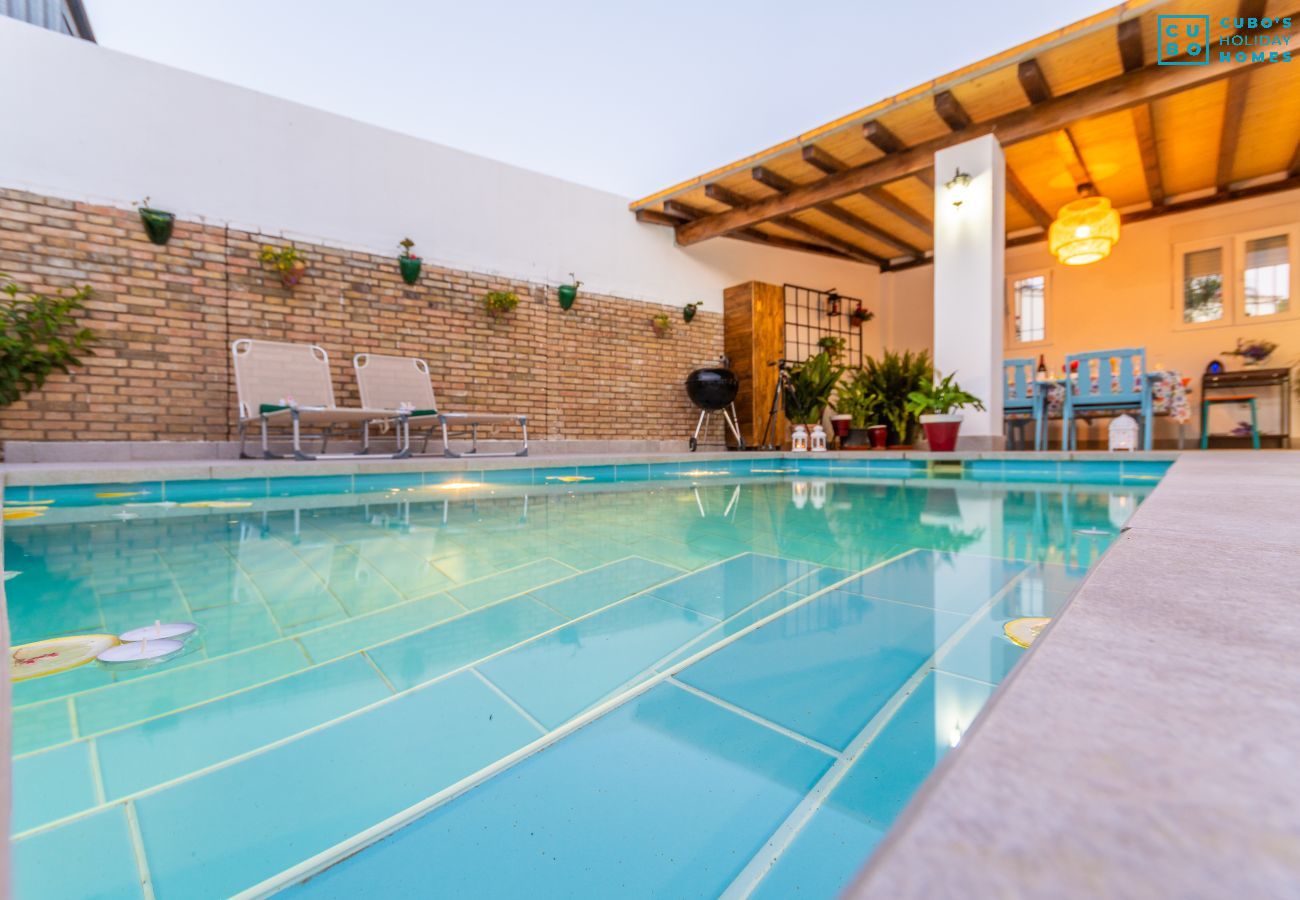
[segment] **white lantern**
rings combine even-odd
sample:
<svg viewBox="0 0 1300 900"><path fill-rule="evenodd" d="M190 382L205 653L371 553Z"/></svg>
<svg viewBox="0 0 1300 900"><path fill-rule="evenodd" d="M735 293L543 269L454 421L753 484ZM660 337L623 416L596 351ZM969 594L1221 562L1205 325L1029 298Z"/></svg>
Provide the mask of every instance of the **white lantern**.
<svg viewBox="0 0 1300 900"><path fill-rule="evenodd" d="M1109 426L1108 433L1108 445L1110 451L1122 450L1135 451L1138 444L1139 426L1136 420L1126 414L1113 419Z"/></svg>
<svg viewBox="0 0 1300 900"><path fill-rule="evenodd" d="M809 450L808 434L804 425L800 424L794 427L792 434L792 450L796 452L803 452Z"/></svg>
<svg viewBox="0 0 1300 900"><path fill-rule="evenodd" d="M807 504L809 493L809 482L801 480L795 480L791 482L792 492L792 501L794 506L798 509L803 509Z"/></svg>
<svg viewBox="0 0 1300 900"><path fill-rule="evenodd" d="M810 450L816 452L825 452L827 449L827 436L822 426L820 424L813 426L810 441Z"/></svg>
<svg viewBox="0 0 1300 900"><path fill-rule="evenodd" d="M825 505L827 497L827 482L823 480L814 480L811 484L811 498L812 504L815 509L822 509Z"/></svg>

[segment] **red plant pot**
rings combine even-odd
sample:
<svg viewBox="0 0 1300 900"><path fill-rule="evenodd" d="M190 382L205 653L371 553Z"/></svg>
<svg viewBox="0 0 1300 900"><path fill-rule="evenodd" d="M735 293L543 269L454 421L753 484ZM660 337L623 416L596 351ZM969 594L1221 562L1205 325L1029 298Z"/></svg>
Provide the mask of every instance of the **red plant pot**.
<svg viewBox="0 0 1300 900"><path fill-rule="evenodd" d="M888 426L883 425L872 425L867 428L870 445L872 449L887 449Z"/></svg>
<svg viewBox="0 0 1300 900"><path fill-rule="evenodd" d="M962 415L924 415L919 418L925 430L927 442L932 452L949 452L955 449L962 420Z"/></svg>

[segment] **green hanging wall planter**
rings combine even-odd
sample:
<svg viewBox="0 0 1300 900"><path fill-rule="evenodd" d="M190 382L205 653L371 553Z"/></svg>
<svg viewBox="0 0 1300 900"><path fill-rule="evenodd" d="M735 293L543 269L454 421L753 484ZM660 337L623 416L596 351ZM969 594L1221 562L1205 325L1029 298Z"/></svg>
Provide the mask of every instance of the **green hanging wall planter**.
<svg viewBox="0 0 1300 900"><path fill-rule="evenodd" d="M575 278L573 283L559 286L557 291L558 295L559 304L563 310L569 310L573 305L576 299L578 291L582 284L582 282L576 279L576 275L571 272L571 277Z"/></svg>
<svg viewBox="0 0 1300 900"><path fill-rule="evenodd" d="M422 259L412 253L411 249L414 245L409 236L399 243L403 248L403 253L398 258L402 278L409 285L414 285L418 280L422 265Z"/></svg>
<svg viewBox="0 0 1300 900"><path fill-rule="evenodd" d="M683 318L686 323L690 323L695 316L699 306L701 305L701 302L692 302L685 305L682 312Z"/></svg>
<svg viewBox="0 0 1300 900"><path fill-rule="evenodd" d="M149 198L145 198L138 210L147 235L150 241L157 245L166 245L171 237L173 232L175 217L173 213L148 207Z"/></svg>

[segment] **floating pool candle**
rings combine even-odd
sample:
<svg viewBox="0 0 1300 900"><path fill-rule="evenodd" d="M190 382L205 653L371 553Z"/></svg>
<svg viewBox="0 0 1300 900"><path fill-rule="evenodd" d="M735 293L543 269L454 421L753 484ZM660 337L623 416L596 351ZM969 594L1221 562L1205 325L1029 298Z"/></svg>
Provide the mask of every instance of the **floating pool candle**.
<svg viewBox="0 0 1300 900"><path fill-rule="evenodd" d="M170 639L155 639L119 644L100 653L97 658L101 662L113 664L128 663L153 662L160 661L181 651L184 645L181 641Z"/></svg>
<svg viewBox="0 0 1300 900"><path fill-rule="evenodd" d="M173 639L184 641L197 630L197 625L193 623L166 623L156 620L154 624L130 630L120 635L120 639L124 642L134 642L146 640Z"/></svg>

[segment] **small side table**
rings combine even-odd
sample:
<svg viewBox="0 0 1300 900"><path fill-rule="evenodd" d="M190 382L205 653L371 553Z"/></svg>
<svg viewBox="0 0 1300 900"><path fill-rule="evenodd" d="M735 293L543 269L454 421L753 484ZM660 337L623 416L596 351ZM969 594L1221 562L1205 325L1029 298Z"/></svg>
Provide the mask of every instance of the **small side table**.
<svg viewBox="0 0 1300 900"><path fill-rule="evenodd" d="M1216 373L1205 373L1202 377L1201 399L1215 399L1213 391L1228 391L1238 393L1245 389L1268 389L1274 391L1279 405L1280 420L1277 432L1263 431L1259 436L1262 442L1276 442L1277 447L1290 448L1290 419L1292 382L1290 369L1285 367L1273 368L1247 368ZM1261 392L1257 392L1254 396L1259 397Z"/></svg>
<svg viewBox="0 0 1300 900"><path fill-rule="evenodd" d="M1250 429L1253 449L1261 449L1260 434L1258 429L1256 395L1221 395L1212 397L1203 397L1201 404L1201 430L1200 449L1207 449L1209 440L1208 419L1209 410L1212 405L1223 404L1248 404L1250 409Z"/></svg>

